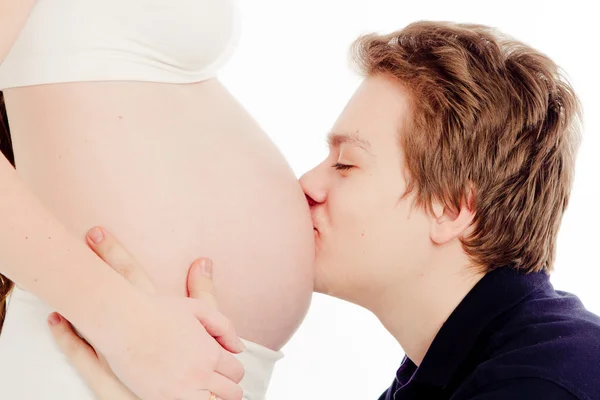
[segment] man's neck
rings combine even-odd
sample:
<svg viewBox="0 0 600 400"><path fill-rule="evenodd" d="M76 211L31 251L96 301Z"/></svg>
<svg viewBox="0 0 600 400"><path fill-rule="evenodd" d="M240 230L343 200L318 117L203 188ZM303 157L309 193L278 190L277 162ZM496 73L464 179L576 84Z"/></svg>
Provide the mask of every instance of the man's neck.
<svg viewBox="0 0 600 400"><path fill-rule="evenodd" d="M369 307L373 313L377 316L385 327L396 339L408 357L418 366L422 361L435 337L446 320L463 299L485 274L470 267L466 267L466 260L460 256L453 260L449 257L445 256L432 261L430 265L406 281L393 283L379 296L380 302L374 307Z"/></svg>

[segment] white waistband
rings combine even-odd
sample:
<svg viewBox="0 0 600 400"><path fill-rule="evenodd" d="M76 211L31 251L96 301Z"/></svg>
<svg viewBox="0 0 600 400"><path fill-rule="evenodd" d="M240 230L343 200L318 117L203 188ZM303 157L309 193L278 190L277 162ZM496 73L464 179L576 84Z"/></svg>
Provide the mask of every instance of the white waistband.
<svg viewBox="0 0 600 400"><path fill-rule="evenodd" d="M242 339L242 340L247 349L242 353L235 356L243 363L245 370L245 376L241 383L244 393L244 400L264 400L272 374L275 365L277 361L283 358L283 353L280 351L274 351L255 343Z"/></svg>

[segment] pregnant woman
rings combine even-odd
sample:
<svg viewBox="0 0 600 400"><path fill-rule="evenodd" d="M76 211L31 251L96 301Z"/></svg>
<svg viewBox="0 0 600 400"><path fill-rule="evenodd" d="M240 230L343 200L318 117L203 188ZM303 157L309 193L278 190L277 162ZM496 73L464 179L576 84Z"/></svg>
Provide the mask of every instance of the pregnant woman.
<svg viewBox="0 0 600 400"><path fill-rule="evenodd" d="M274 364L281 356L279 350L291 337L306 313L312 291L313 231L306 200L289 165L258 125L216 78L217 71L229 58L239 33L238 13L233 0L0 0L0 88L3 93L14 153L14 170L4 156L0 160L0 272L16 283L9 298L0 343L0 392L12 400L48 399L75 400L93 399L92 394L53 342L44 319L54 309L70 320L102 353L122 380L142 399L193 398L188 395L194 384L192 371L204 349L196 343L201 325L168 299L185 298L187 269L198 255L209 255L216 266L213 274L221 312L230 319L247 348L240 356L247 372L242 384L247 398L262 399ZM83 238L90 226L101 225L113 232L147 271L159 295L140 294L88 249ZM8 294L4 284L0 299Z"/></svg>

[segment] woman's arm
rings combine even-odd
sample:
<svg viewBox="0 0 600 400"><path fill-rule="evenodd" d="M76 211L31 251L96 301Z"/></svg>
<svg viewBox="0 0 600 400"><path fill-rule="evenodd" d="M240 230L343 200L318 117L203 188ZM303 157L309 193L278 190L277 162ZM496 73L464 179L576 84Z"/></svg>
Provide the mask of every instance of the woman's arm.
<svg viewBox="0 0 600 400"><path fill-rule="evenodd" d="M120 298L125 304L133 291L115 273L104 266L102 261L86 248L82 240L77 240L47 211L19 178L15 170L4 156L0 156L0 186L2 190L0 196L0 272L25 289L35 294L70 318L89 330L99 329L90 309L96 311L102 303L104 312L111 313L118 305L115 300ZM0 63L4 60L28 18L37 0L0 0ZM106 295L109 288L116 293L108 299Z"/></svg>
<svg viewBox="0 0 600 400"><path fill-rule="evenodd" d="M133 287L84 244L84 240L75 239L26 187L4 156L0 158L0 272L47 302L75 324L77 328L105 357L112 369L131 391L144 400L196 400L199 390L211 390L227 400L241 400L241 389L231 389L232 381L218 372L223 347L239 353L243 347L230 322L220 315L210 314L205 303L185 298L173 298L146 293ZM218 343L211 335L220 339Z"/></svg>
<svg viewBox="0 0 600 400"><path fill-rule="evenodd" d="M6 158L3 155L0 159L0 186L2 190L0 197L0 272L24 289L33 293L71 320L76 322L86 334L106 329L101 325L109 316L123 313L128 304L133 303L134 292L120 276L106 266L104 262L88 249L83 240L78 240L70 234L62 224L45 208L20 179Z"/></svg>
<svg viewBox="0 0 600 400"><path fill-rule="evenodd" d="M126 304L133 292L114 271L107 269L102 261L86 248L82 240L77 240L47 211L19 178L15 170L4 156L0 156L0 186L2 190L0 196L0 272L25 289L33 293L88 330L100 330L99 321L91 317L97 310L111 315L118 308L117 299ZM37 0L0 0L0 64L4 60L27 20ZM116 294L108 298L105 294L110 290Z"/></svg>

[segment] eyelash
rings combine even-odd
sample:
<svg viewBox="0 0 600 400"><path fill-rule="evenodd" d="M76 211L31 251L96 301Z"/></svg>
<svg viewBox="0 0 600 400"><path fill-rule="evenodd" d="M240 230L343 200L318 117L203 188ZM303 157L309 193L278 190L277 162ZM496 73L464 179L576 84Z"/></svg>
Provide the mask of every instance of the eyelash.
<svg viewBox="0 0 600 400"><path fill-rule="evenodd" d="M337 163L335 163L332 167L336 169L337 170L348 170L354 167L355 166L343 164Z"/></svg>

